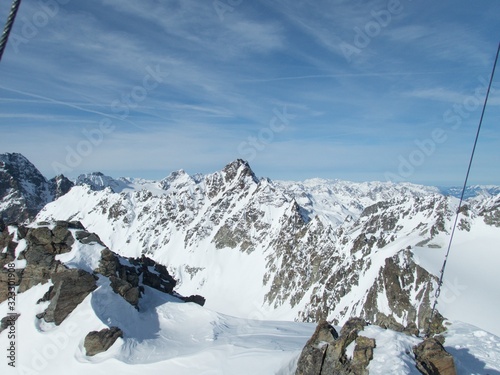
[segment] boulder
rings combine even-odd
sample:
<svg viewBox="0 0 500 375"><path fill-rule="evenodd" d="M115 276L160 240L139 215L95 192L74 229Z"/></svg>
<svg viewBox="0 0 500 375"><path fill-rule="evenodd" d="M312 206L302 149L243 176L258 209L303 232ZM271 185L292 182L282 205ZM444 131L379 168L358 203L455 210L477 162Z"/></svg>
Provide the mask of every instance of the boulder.
<svg viewBox="0 0 500 375"><path fill-rule="evenodd" d="M323 373L322 370L326 355L326 352L329 346L334 344L336 338L338 338L338 334L335 329L335 328L325 321L321 321L318 325L313 335L306 344L299 358L295 375L319 375Z"/></svg>
<svg viewBox="0 0 500 375"><path fill-rule="evenodd" d="M109 279L111 283L111 286L114 292L120 295L128 302L135 307L137 307L139 302L140 294L140 290L138 286L134 286L129 282L115 276L110 276Z"/></svg>
<svg viewBox="0 0 500 375"><path fill-rule="evenodd" d="M49 295L50 303L43 316L46 322L53 322L59 326L64 320L91 292L97 288L96 282L97 278L91 274L83 270L77 269L66 269L64 271L52 274L51 278L53 283Z"/></svg>
<svg viewBox="0 0 500 375"><path fill-rule="evenodd" d="M369 363L373 358L373 351L376 346L375 339L369 338L363 336L359 336L355 339L356 343L353 354L353 357L351 361L351 366L353 370L353 373L361 375L368 375L367 367Z"/></svg>
<svg viewBox="0 0 500 375"><path fill-rule="evenodd" d="M358 332L366 326L367 322L360 318L352 318L344 325L339 336L332 326L325 321L320 322L317 327L315 332L304 348L298 361L296 375L368 375L366 368L373 357L373 350L375 347L375 340L360 336L358 336ZM348 359L346 352L346 348L356 340L356 345L354 350L353 359Z"/></svg>
<svg viewBox="0 0 500 375"><path fill-rule="evenodd" d="M44 284L50 280L52 274L66 270L66 268L63 264L58 261L53 261L50 265L34 264L28 264L23 271L19 286L18 293L22 293L35 286L39 284Z"/></svg>
<svg viewBox="0 0 500 375"><path fill-rule="evenodd" d="M413 347L417 368L423 375L456 375L456 371L453 357L447 352L437 338L427 338L421 343Z"/></svg>
<svg viewBox="0 0 500 375"><path fill-rule="evenodd" d="M405 328L402 324L398 323L392 315L388 316L382 313L378 312L376 316L375 324L381 327L381 328L388 329L398 332L402 332L406 329Z"/></svg>
<svg viewBox="0 0 500 375"><path fill-rule="evenodd" d="M118 259L117 255L107 248L106 248L101 251L101 258L99 262L99 267L95 271L107 277L113 276L117 276L121 265ZM78 231L77 233L77 239L78 237Z"/></svg>
<svg viewBox="0 0 500 375"><path fill-rule="evenodd" d="M103 246L105 246L97 234L88 232L84 230L80 230L75 233L75 235L77 240L84 244L98 243L99 244Z"/></svg>
<svg viewBox="0 0 500 375"><path fill-rule="evenodd" d="M118 338L122 338L123 334L122 330L117 327L112 327L108 329L104 329L100 331L93 331L87 334L84 341L84 345L86 352L86 356L92 356L106 351L115 343Z"/></svg>

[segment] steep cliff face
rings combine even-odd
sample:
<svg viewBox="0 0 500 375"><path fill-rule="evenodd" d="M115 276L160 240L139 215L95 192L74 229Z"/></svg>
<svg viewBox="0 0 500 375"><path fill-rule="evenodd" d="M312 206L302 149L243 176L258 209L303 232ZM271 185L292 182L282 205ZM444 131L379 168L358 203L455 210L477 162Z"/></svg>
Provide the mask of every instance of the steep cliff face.
<svg viewBox="0 0 500 375"><path fill-rule="evenodd" d="M21 154L17 153L0 154L0 217L6 222L26 223L31 222L41 209L48 203L67 193L74 185L69 179L62 175L57 176L48 181L33 164Z"/></svg>

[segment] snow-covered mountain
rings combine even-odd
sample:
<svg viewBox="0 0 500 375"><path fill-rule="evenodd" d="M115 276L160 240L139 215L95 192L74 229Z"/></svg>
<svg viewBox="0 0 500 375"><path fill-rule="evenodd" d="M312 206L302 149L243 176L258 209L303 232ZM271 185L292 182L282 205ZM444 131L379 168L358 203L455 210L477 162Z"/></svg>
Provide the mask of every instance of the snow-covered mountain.
<svg viewBox="0 0 500 375"><path fill-rule="evenodd" d="M18 153L7 153L5 154L0 154L0 218L8 222L24 222L29 221L49 202L69 191L73 185L68 179L61 175L48 181L31 162L22 155Z"/></svg>
<svg viewBox="0 0 500 375"><path fill-rule="evenodd" d="M415 322L422 329L429 313L445 248L447 244L458 202L455 197L443 195L435 188L409 184L380 183L352 183L340 181L309 180L301 183L276 181L257 177L245 161L236 160L214 174L190 176L181 170L158 182L131 180L116 193L112 187L95 189L92 185L76 186L67 194L45 207L36 220L79 220L123 256L136 257L144 254L165 265L178 281L179 292L195 292L206 297L208 307L224 313L245 318L314 321L326 319L342 325L350 316L360 316L370 321L408 326ZM460 217L454 251L460 259L473 251L478 255L477 267L489 269L500 265L495 245L500 237L498 196L470 198ZM475 298L482 277L467 278L468 288L453 287L454 279L449 278L452 297L438 307L448 318L459 318L465 313L469 322L500 334L500 325L491 313L486 317L456 308L469 298ZM498 296L496 275L484 274L482 298L493 299ZM449 271L454 278L462 268L450 260ZM459 282L466 280L462 273Z"/></svg>
<svg viewBox="0 0 500 375"><path fill-rule="evenodd" d="M425 327L458 204L455 194L443 194L440 189L405 183L353 182L314 179L301 182L274 181L256 176L246 161L236 160L213 174L190 176L182 169L159 181L125 178L115 179L98 172L79 176L74 183L61 176L48 181L20 154L4 154L0 160L0 211L6 222L30 222L38 211L32 229L0 222L1 266L14 262L18 281L21 336L34 338L23 342L23 352L33 352L61 334L61 329L50 324L80 324L80 315L71 313L62 320L57 310L58 291L67 277L70 286L80 278L90 284L73 308L86 314L84 330L106 329L92 338L114 338L118 344L93 358L86 357L82 335L73 335L58 356L60 364L47 364L40 373L60 373L69 364L83 370L88 364L98 364L97 372L109 372L108 362L127 372L131 363L135 369L159 369L165 366L176 373L246 373L243 368L259 369L258 373L293 374L301 350L318 321L326 319L340 326L356 315L391 330L367 327L362 334L377 340L377 355L368 368L371 373L387 373L389 367L400 374L416 374L411 347L419 340L413 336ZM487 353L498 353L500 339L482 330L500 335L497 310L500 257L497 244L500 237L500 196L493 187L474 187L461 212L438 309L447 319L455 320L446 333L448 349L458 359L457 368L464 373L482 373L482 368L500 372L500 364ZM202 295L187 298L206 305L179 304L180 295ZM432 326L440 330L442 317L438 314ZM7 304L2 302L0 312L5 316ZM122 339L114 327L120 323ZM455 321L472 323L480 329ZM90 274L98 277L94 286Z"/></svg>

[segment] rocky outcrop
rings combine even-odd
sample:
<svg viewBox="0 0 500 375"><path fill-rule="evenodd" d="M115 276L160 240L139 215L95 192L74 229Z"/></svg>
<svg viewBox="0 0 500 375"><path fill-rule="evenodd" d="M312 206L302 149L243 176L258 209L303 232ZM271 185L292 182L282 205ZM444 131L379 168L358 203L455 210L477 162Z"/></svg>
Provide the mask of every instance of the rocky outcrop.
<svg viewBox="0 0 500 375"><path fill-rule="evenodd" d="M51 279L54 285L49 289L48 296L50 303L43 315L44 320L48 322L53 322L59 326L64 320L91 292L97 288L96 277L83 270L77 269L67 269L51 275Z"/></svg>
<svg viewBox="0 0 500 375"><path fill-rule="evenodd" d="M49 185L49 189L54 199L57 199L62 196L66 194L74 185L74 183L63 175L62 174L53 178L48 181Z"/></svg>
<svg viewBox="0 0 500 375"><path fill-rule="evenodd" d="M444 348L437 338L427 338L421 343L413 348L417 365L417 369L424 375L456 375L456 370L453 358Z"/></svg>
<svg viewBox="0 0 500 375"><path fill-rule="evenodd" d="M205 298L198 295L194 295L187 297L183 297L173 292L177 281L170 275L165 266L158 264L151 259L145 256L138 258L127 258L121 257L107 248L102 250L99 266L95 271L109 278L113 291L121 296L134 307L138 308L140 298L145 289L144 286L148 286L164 293L173 294L180 299L186 302L193 302L203 306L205 302Z"/></svg>
<svg viewBox="0 0 500 375"><path fill-rule="evenodd" d="M26 250L22 253L22 257L27 261L27 265L22 272L22 277L18 292L21 293L40 283L44 283L48 281L53 273L57 273L66 269L60 262L55 259L56 255L69 252L75 240L70 232L68 223L59 221L52 230L47 226L43 226L29 229L25 237L27 244Z"/></svg>
<svg viewBox="0 0 500 375"><path fill-rule="evenodd" d="M431 299L437 278L415 263L411 251L406 249L401 251L394 256L385 260L385 265L379 270L379 275L370 289L364 304L362 316L366 319L386 328L401 332L406 331L411 334L415 334L417 330L426 327L431 309ZM388 316L380 312L383 303L388 303L392 314ZM381 292L385 295L384 301L379 300ZM406 323L406 327L401 323Z"/></svg>
<svg viewBox="0 0 500 375"><path fill-rule="evenodd" d="M15 322L20 316L20 314L12 314L14 315L9 315L5 317L0 320L0 333L5 330L8 329L11 325L15 324Z"/></svg>
<svg viewBox="0 0 500 375"><path fill-rule="evenodd" d="M123 297L126 301L132 305L137 308L139 303L139 299L141 295L140 290L138 286L138 281L132 283L124 279L114 276L109 277L111 287L112 287L113 291Z"/></svg>
<svg viewBox="0 0 500 375"><path fill-rule="evenodd" d="M304 348L299 358L295 375L368 375L366 368L373 357L373 350L375 347L375 340L358 335L359 331L363 329L367 324L363 319L357 318L353 318L348 321L341 330L340 336L333 327L325 321L319 323L313 335ZM352 359L347 357L346 348L355 341L355 346Z"/></svg>
<svg viewBox="0 0 500 375"><path fill-rule="evenodd" d="M8 228L0 218L0 270L7 264L11 262L15 259L15 250L17 246L17 243L13 241L13 235L9 234Z"/></svg>
<svg viewBox="0 0 500 375"><path fill-rule="evenodd" d="M370 374L367 369L369 362L373 359L373 355L376 344L375 339L362 336L358 336L355 341L355 346L351 363L351 367L354 374L366 375Z"/></svg>
<svg viewBox="0 0 500 375"><path fill-rule="evenodd" d="M190 303L195 303L203 307L206 301L206 300L203 296L197 295L190 295L192 296L184 297L180 297L180 299L187 303L192 302Z"/></svg>
<svg viewBox="0 0 500 375"><path fill-rule="evenodd" d="M118 338L122 338L123 334L122 330L117 327L112 327L108 329L104 329L100 331L93 331L87 334L84 341L84 347L86 351L86 356L92 356L106 351L115 343Z"/></svg>

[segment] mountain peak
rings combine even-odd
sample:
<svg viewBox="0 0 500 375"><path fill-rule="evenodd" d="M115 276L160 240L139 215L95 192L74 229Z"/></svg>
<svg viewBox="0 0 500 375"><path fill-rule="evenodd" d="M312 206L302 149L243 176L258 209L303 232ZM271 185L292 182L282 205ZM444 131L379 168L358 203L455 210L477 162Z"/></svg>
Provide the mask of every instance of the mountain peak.
<svg viewBox="0 0 500 375"><path fill-rule="evenodd" d="M0 155L0 203L5 207L2 211L2 216L7 222L12 221L24 222L33 218L43 206L52 200L48 182L36 167L23 155L19 153L6 153Z"/></svg>
<svg viewBox="0 0 500 375"><path fill-rule="evenodd" d="M171 172L170 175L160 181L159 180L159 185L163 190L167 190L171 187L181 187L194 182L195 180L186 172L182 169L175 171Z"/></svg>
<svg viewBox="0 0 500 375"><path fill-rule="evenodd" d="M109 188L116 193L120 193L124 189L128 187L131 182L124 178L115 179L100 172L93 172L86 174L82 174L75 180L75 185L88 185L92 190L96 191L100 191Z"/></svg>
<svg viewBox="0 0 500 375"><path fill-rule="evenodd" d="M225 181L228 182L232 181L236 179L243 179L249 176L254 182L258 183L258 179L251 168L248 162L242 159L236 159L236 160L228 164L223 168L222 173L223 171Z"/></svg>

